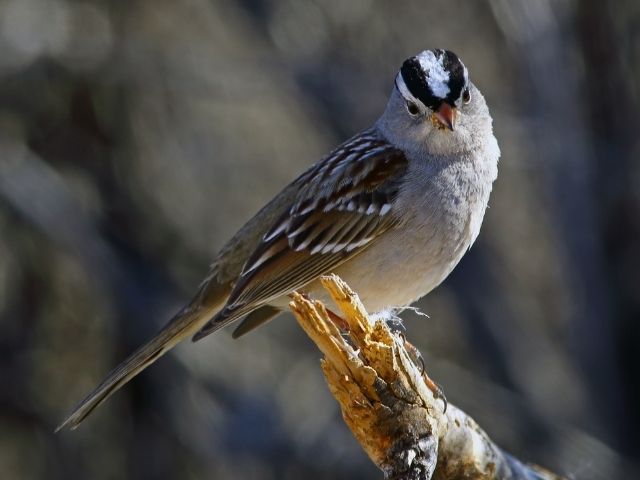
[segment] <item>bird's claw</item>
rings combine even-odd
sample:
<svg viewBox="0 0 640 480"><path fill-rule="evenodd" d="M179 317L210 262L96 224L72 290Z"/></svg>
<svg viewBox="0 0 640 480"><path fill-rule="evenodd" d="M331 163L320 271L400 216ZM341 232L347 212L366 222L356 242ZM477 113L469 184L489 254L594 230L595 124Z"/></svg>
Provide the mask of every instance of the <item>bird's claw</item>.
<svg viewBox="0 0 640 480"><path fill-rule="evenodd" d="M448 405L448 402L443 389L441 385L433 381L432 380L432 384L435 386L435 390L432 390L433 396L434 394L434 399L438 400L438 399L443 401L443 413L446 413Z"/></svg>
<svg viewBox="0 0 640 480"><path fill-rule="evenodd" d="M415 363L419 363L421 367L421 374L427 386L430 390L436 400L442 400L444 405L443 413L447 412L448 402L443 390L442 386L431 379L426 372L424 359L420 351L412 344L407 340L403 332L397 332L398 335L402 340L405 347Z"/></svg>

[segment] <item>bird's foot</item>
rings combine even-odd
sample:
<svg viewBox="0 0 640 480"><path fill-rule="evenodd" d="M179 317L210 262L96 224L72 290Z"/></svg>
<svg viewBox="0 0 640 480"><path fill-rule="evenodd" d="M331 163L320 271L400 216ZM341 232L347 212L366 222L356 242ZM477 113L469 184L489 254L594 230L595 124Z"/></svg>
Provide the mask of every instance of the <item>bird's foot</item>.
<svg viewBox="0 0 640 480"><path fill-rule="evenodd" d="M348 334L350 330L349 325L346 320L345 320L340 316L329 309L327 309L327 314L328 312L329 317L338 328L343 335Z"/></svg>
<svg viewBox="0 0 640 480"><path fill-rule="evenodd" d="M421 373L426 385L430 390L436 400L442 400L444 405L444 413L446 413L448 403L443 389L440 385L430 378L428 374L426 373L424 359L420 351L411 343L407 340L403 333L399 332L399 337L404 341L404 346L415 363L419 363L421 366Z"/></svg>

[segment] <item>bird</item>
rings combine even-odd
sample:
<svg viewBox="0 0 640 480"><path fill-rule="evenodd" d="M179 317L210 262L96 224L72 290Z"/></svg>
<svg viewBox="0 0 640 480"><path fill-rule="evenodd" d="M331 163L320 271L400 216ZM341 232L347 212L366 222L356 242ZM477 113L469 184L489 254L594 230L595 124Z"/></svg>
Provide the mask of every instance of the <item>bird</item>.
<svg viewBox="0 0 640 480"><path fill-rule="evenodd" d="M319 277L333 272L350 284L370 313L406 306L430 292L448 276L478 236L498 169L500 153L487 103L477 87L470 81L467 68L457 54L445 49L430 49L405 59L396 75L386 107L371 127L351 137L300 175L271 200L222 247L191 301L147 342L116 367L74 409L56 429L74 428L116 391L186 337L196 341L236 321L243 319L232 335L235 339L273 319L286 309L294 290L327 302L327 295L320 285Z"/></svg>

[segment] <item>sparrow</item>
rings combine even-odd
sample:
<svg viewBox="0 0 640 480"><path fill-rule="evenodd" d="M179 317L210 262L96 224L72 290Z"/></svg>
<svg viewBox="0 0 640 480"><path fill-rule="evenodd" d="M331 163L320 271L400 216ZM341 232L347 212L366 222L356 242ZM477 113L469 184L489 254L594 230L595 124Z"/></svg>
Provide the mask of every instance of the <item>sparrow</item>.
<svg viewBox="0 0 640 480"><path fill-rule="evenodd" d="M331 272L340 276L357 292L369 313L406 306L430 292L448 276L478 236L497 171L500 152L492 127L492 119L483 95L469 79L468 70L458 56L450 51L435 48L405 59L397 75L385 110L371 127L352 137L295 179L259 211L222 247L193 298L153 337L108 374L104 380L78 404L57 429L75 428L113 393L181 341L191 336L195 342L231 323L243 319L232 335L237 338L275 317L287 308L290 293L298 290L325 302L329 300L318 278Z"/></svg>

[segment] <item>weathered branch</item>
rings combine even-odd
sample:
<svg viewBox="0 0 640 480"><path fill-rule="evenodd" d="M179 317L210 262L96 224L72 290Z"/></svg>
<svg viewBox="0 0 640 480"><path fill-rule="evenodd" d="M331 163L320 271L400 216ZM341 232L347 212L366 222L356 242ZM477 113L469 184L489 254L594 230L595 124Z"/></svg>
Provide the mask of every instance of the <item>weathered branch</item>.
<svg viewBox="0 0 640 480"><path fill-rule="evenodd" d="M443 402L438 400L428 387L428 380L409 352L404 337L391 331L385 322L371 320L355 293L337 275L322 278L323 284L339 308L349 328L348 339L342 336L322 303L294 292L290 306L301 326L323 353L322 368L331 391L341 407L344 419L356 438L375 464L382 469L387 479L559 479L560 477L535 466L525 465L496 446L476 422L452 404L445 410Z"/></svg>

